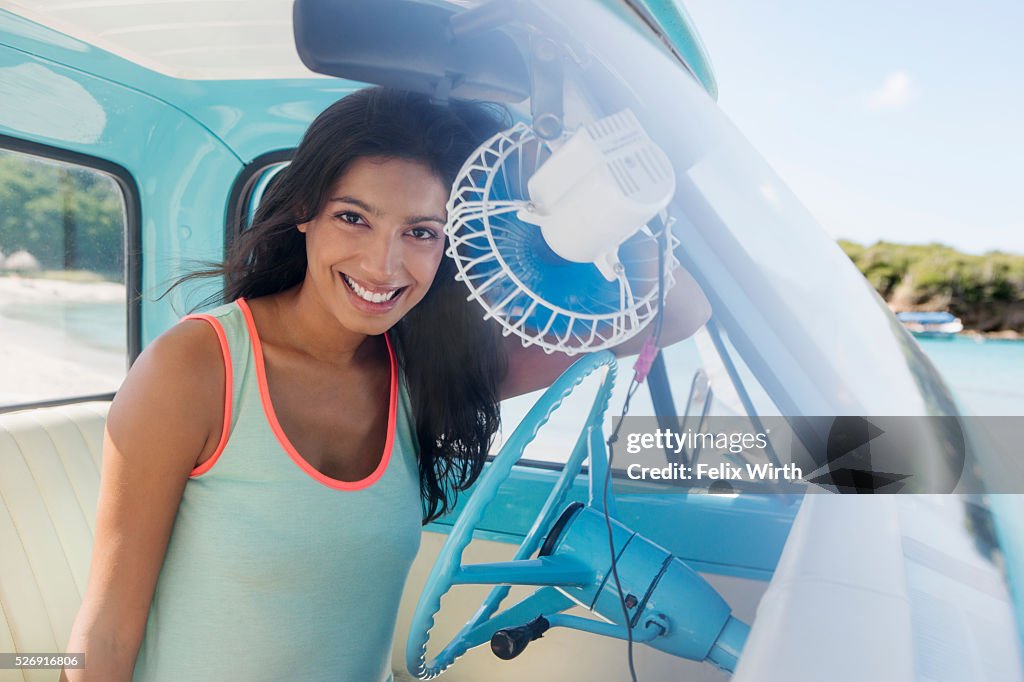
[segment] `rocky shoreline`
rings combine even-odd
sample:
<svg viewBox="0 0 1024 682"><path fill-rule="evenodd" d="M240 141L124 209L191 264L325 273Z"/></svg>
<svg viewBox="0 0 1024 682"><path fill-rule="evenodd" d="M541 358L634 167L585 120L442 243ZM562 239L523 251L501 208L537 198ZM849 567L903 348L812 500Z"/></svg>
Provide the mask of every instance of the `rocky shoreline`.
<svg viewBox="0 0 1024 682"><path fill-rule="evenodd" d="M941 244L907 245L880 242L866 246L840 239L839 245L894 312L948 312L959 318L965 327L961 335L1000 339L1024 339L1024 256L999 252L992 252L980 255L966 254Z"/></svg>
<svg viewBox="0 0 1024 682"><path fill-rule="evenodd" d="M1024 333L1019 332L1012 330L1004 330L992 332L982 332L975 330L966 330L958 335L970 338L985 340L1024 340Z"/></svg>

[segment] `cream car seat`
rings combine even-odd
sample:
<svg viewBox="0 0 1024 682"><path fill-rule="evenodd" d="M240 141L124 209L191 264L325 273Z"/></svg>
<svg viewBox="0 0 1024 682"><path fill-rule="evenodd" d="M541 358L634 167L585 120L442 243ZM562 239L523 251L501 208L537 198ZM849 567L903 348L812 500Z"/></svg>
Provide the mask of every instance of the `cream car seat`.
<svg viewBox="0 0 1024 682"><path fill-rule="evenodd" d="M86 586L94 532L103 432L109 402L89 402L0 414L0 652L38 653L63 651ZM54 669L24 670L0 670L0 682L39 682L56 680Z"/></svg>

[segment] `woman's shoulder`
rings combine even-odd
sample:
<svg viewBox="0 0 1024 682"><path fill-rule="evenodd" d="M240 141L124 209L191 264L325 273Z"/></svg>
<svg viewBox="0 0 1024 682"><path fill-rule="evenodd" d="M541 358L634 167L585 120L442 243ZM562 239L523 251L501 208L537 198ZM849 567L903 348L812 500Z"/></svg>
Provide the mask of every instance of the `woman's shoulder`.
<svg viewBox="0 0 1024 682"><path fill-rule="evenodd" d="M207 377L211 372L205 370L222 369L222 358L220 336L216 327L202 317L186 317L162 334L150 344L139 358L149 354L149 361L156 364L158 368L181 371L196 379ZM203 316L217 317L212 311Z"/></svg>
<svg viewBox="0 0 1024 682"><path fill-rule="evenodd" d="M202 319L184 319L151 342L134 362L111 407L108 423L125 419L133 421L171 423L187 431L216 431L219 427L226 372L219 335L213 325Z"/></svg>

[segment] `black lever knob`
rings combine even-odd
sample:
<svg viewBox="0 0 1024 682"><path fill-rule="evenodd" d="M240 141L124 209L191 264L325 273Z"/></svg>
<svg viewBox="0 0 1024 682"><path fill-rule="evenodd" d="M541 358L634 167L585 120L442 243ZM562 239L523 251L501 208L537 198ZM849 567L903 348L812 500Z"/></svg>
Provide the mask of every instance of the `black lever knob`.
<svg viewBox="0 0 1024 682"><path fill-rule="evenodd" d="M542 636L549 629L550 624L542 615L534 620L522 626L498 630L491 636L491 651L498 657L504 660L510 660L522 653L530 642Z"/></svg>

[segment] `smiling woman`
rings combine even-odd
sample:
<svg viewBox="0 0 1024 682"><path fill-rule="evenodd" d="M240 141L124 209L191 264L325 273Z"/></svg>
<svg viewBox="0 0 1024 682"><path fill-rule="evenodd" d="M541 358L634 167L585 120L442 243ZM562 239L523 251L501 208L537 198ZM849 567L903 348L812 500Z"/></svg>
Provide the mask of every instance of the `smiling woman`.
<svg viewBox="0 0 1024 682"><path fill-rule="evenodd" d="M221 651L251 651L243 668L279 679L309 679L330 669L342 679L381 680L390 678L390 653L399 598L419 543L420 524L450 509L454 493L476 480L498 424L498 397L506 363L494 329L484 322L447 277L441 279L448 186L469 152L501 124L491 112L472 104L437 105L420 95L376 87L339 100L312 123L291 162L263 199L252 227L239 237L223 266L186 277L227 276L220 307L192 316L156 340L137 361L109 410L90 582L68 647L89 656L88 676L71 679L122 679L134 668L134 679L225 679L240 672L239 662L222 658Z"/></svg>
<svg viewBox="0 0 1024 682"><path fill-rule="evenodd" d="M384 157L366 157L356 160L331 191L331 198L316 218L297 227L305 235L311 282L317 285L322 302L336 310L336 315L347 322L346 327L367 334L382 334L421 300L431 285L443 255L444 206L448 197L448 190L429 168L418 162ZM344 283L347 295L337 296L339 280Z"/></svg>

